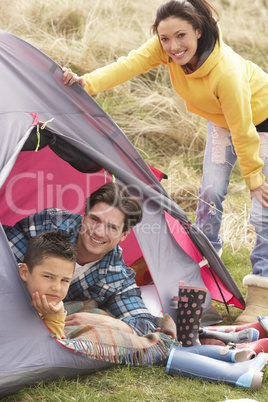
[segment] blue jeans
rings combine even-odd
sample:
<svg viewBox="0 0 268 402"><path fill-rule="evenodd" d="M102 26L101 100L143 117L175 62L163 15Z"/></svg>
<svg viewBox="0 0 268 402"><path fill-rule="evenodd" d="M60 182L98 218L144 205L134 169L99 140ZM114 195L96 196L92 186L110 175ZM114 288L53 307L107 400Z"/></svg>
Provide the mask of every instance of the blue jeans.
<svg viewBox="0 0 268 402"><path fill-rule="evenodd" d="M208 121L208 130L207 141L203 165L203 173L202 184L199 190L199 197L206 202L198 200L197 213L195 223L205 234L211 242L217 252L223 245L223 241L219 234L221 225L223 208L222 204L226 196L231 173L236 162L237 158L232 141L230 131L219 127ZM252 203L252 208L250 216L250 223L254 226L257 236L255 245L250 257L254 275L268 276L268 208L263 208L254 196ZM260 147L260 155L264 162L263 172L266 177L266 181L268 181L268 133L259 133L261 142Z"/></svg>

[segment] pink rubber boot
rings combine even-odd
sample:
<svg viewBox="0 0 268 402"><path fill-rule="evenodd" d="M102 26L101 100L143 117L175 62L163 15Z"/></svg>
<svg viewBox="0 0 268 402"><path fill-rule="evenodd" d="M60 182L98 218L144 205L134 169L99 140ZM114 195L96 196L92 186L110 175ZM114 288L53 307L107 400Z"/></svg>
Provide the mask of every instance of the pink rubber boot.
<svg viewBox="0 0 268 402"><path fill-rule="evenodd" d="M259 354L260 353L268 353L268 338L263 338L256 341L248 343L236 344L235 347L237 349L245 349L247 353L248 357L252 358Z"/></svg>
<svg viewBox="0 0 268 402"><path fill-rule="evenodd" d="M259 339L263 338L267 338L268 334L267 332L260 323L261 322L256 322L254 323L249 323L236 325L222 326L212 326L204 328L204 329L212 331L216 331L228 333L233 331L234 332L238 332L242 330L250 328L254 328L258 330L259 332Z"/></svg>

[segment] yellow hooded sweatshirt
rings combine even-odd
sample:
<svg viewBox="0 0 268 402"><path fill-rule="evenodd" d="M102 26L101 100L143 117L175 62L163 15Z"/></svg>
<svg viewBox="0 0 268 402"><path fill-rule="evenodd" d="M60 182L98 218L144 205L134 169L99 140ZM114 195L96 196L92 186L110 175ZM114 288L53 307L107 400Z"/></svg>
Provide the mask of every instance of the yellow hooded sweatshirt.
<svg viewBox="0 0 268 402"><path fill-rule="evenodd" d="M154 36L138 49L131 51L127 57L120 57L118 61L83 76L88 86L84 88L92 95L113 87L162 64L168 65L172 84L175 91L185 100L188 111L195 113L219 126L230 130L233 142L242 174L249 189L254 189L262 185L266 177L261 173L263 162L259 155L259 136L256 130L255 126L268 119L268 75L253 62L245 60L220 40L216 43L212 52L201 66L194 73L186 74L183 68L173 61L169 62L169 57L163 50L157 36Z"/></svg>

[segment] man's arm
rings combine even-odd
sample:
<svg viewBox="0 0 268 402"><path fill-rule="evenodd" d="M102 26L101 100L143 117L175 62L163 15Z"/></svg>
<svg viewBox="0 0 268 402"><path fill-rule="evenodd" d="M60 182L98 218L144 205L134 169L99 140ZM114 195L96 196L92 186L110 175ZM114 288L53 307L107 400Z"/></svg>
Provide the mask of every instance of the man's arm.
<svg viewBox="0 0 268 402"><path fill-rule="evenodd" d="M19 221L13 226L3 225L4 230L7 237L12 250L19 264L23 262L27 244L30 239L39 233L45 230L53 230L49 223L50 210L43 210L34 214L24 218Z"/></svg>
<svg viewBox="0 0 268 402"><path fill-rule="evenodd" d="M16 258L18 263L22 263L24 259L24 255L26 251L26 247L29 239L44 231L53 230L61 230L70 234L71 238L77 236L76 229L79 225L81 221L81 216L73 213L52 208L48 208L22 219L13 226L2 225L12 250Z"/></svg>
<svg viewBox="0 0 268 402"><path fill-rule="evenodd" d="M110 313L114 316L121 320L126 324L133 328L138 335L142 336L154 331L157 326L155 322L154 318L146 307L143 300L141 296L141 290L136 284L134 278L132 284L118 293L117 293L105 303L105 306Z"/></svg>
<svg viewBox="0 0 268 402"><path fill-rule="evenodd" d="M126 333L134 333L141 336L145 335L150 332L154 332L157 326L152 315L149 312L140 296L140 290L135 283L134 285L138 292L134 295L132 290L131 292L127 291L110 298L105 304L104 309L107 305L106 311L109 311L113 316L101 314L91 314L88 312L78 312L67 316L65 322L65 326L72 326L85 324L99 326L116 326ZM123 308L124 314L122 311Z"/></svg>
<svg viewBox="0 0 268 402"><path fill-rule="evenodd" d="M70 291L64 301L79 300L86 300L91 298L97 302L99 308L103 309L108 312L111 316L99 314L91 314L87 312L80 312L68 315L66 318L66 326L86 324L91 325L116 325L129 334L134 332L138 335L142 336L154 331L157 326L153 317L146 307L141 296L141 290L136 284L135 280L131 277L127 279L125 275L120 275L116 274L116 281L109 284L106 282L111 282L115 278L107 274L102 279L97 281L97 283L93 283L94 272L90 271L83 279L83 289L80 281L78 280L70 286ZM84 285L88 282L88 288Z"/></svg>

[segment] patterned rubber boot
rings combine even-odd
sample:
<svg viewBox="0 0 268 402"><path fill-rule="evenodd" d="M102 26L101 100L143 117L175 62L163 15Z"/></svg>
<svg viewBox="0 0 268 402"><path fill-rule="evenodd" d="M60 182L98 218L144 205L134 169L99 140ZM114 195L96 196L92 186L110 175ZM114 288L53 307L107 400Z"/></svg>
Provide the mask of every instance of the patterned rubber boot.
<svg viewBox="0 0 268 402"><path fill-rule="evenodd" d="M199 337L198 333L202 315L207 289L203 288L189 286L185 286L182 280L179 285L179 296L175 296L173 299L178 302L177 317L177 337L178 341L182 343L182 346L188 347L198 345L200 345Z"/></svg>

